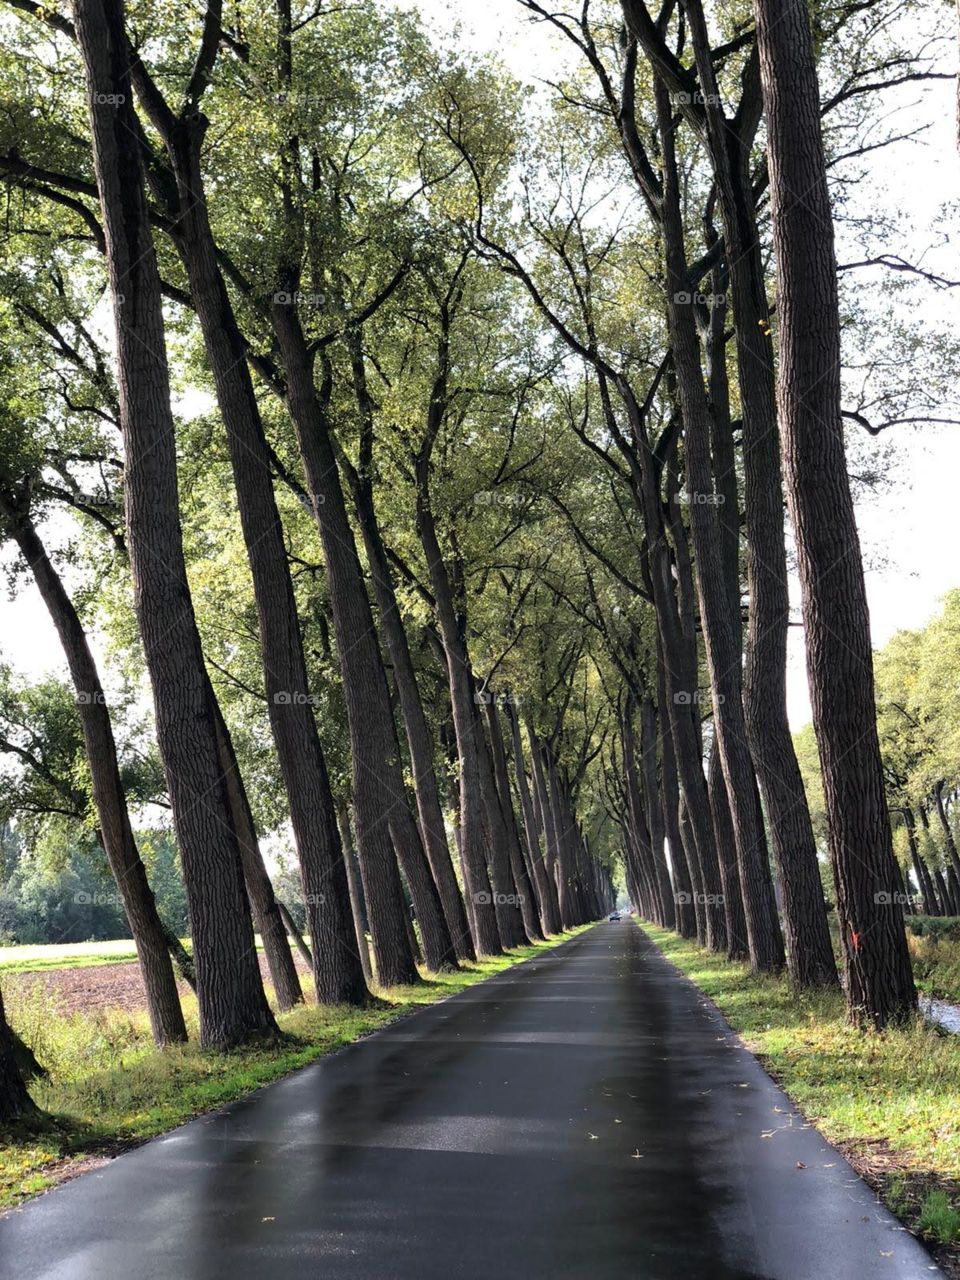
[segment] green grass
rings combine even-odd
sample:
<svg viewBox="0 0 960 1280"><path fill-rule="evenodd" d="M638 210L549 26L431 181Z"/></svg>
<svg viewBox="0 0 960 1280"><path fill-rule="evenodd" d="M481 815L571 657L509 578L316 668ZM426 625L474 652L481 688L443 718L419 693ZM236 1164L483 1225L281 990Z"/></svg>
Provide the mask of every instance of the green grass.
<svg viewBox="0 0 960 1280"><path fill-rule="evenodd" d="M0 947L0 972L26 972L50 969L70 968L136 960L136 952L133 940L116 940L66 944L11 945Z"/></svg>
<svg viewBox="0 0 960 1280"><path fill-rule="evenodd" d="M536 944L444 974L430 975L421 985L377 992L381 1003L368 1009L307 1005L277 1017L284 1037L279 1045L250 1047L227 1053L202 1052L195 1040L183 1047L159 1051L152 1045L146 1015L109 1011L65 1017L52 1014L41 989L11 990L7 1005L8 1018L50 1073L48 1078L34 1083L30 1092L46 1115L36 1130L22 1129L0 1135L0 1208L8 1207L51 1186L92 1156L112 1154L170 1129L192 1117L233 1100L426 1005L433 1004L582 932L578 928L548 942ZM183 1002L191 1037L196 1037L196 1002L191 996Z"/></svg>
<svg viewBox="0 0 960 1280"><path fill-rule="evenodd" d="M960 1240L960 1037L946 1035L918 1020L906 1028L881 1033L860 1031L848 1024L840 994L799 995L785 978L762 977L669 932L645 923L643 929L665 956L707 994L787 1093L828 1139L839 1146L908 1226L936 1242Z"/></svg>
<svg viewBox="0 0 960 1280"><path fill-rule="evenodd" d="M955 1003L960 1002L960 940L935 932L919 935L913 933L908 922L908 943L918 988L928 995Z"/></svg>
<svg viewBox="0 0 960 1280"><path fill-rule="evenodd" d="M61 944L0 945L0 974L34 972L58 969L66 969L135 961L137 957L135 945L132 939L111 940ZM190 938L180 939L189 952L191 947ZM257 949L262 951L262 942L259 935L255 935Z"/></svg>

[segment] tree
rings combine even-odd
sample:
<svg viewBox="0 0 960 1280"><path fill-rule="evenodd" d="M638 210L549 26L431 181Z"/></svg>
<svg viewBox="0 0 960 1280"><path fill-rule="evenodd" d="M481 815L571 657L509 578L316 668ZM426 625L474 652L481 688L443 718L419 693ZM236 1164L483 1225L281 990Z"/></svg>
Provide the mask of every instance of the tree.
<svg viewBox="0 0 960 1280"><path fill-rule="evenodd" d="M841 417L840 330L833 229L820 124L820 103L809 16L801 0L755 0L778 279L780 357L778 403L784 454L787 497L797 545L813 718L822 765L830 849L847 977L847 1001L851 1017L880 1027L908 1016L917 1004L900 905L893 899L895 868L877 731L869 623L861 558L844 453Z"/></svg>
<svg viewBox="0 0 960 1280"><path fill-rule="evenodd" d="M121 0L80 0L75 9L77 36L85 64L92 138L117 333L117 370L126 459L125 473L128 538L139 626L152 679L160 749L165 766L189 898L203 1045L224 1047L276 1030L259 975L237 841L219 761L209 689L186 577L179 521L175 450L159 276L144 192L137 124L132 105L128 57Z"/></svg>

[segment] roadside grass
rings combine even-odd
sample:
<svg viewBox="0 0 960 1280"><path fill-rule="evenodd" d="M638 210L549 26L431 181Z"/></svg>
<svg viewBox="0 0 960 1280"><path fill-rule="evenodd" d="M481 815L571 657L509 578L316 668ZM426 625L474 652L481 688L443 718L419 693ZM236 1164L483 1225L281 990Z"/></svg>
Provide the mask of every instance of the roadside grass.
<svg viewBox="0 0 960 1280"><path fill-rule="evenodd" d="M420 985L377 991L378 1002L369 1008L307 1004L277 1017L283 1036L278 1044L250 1046L226 1053L203 1051L196 1045L197 1009L193 996L182 1001L192 1041L185 1046L159 1051L152 1044L146 1014L109 1011L61 1016L52 1012L40 989L11 993L7 1011L10 1022L50 1073L31 1085L31 1094L45 1115L36 1127L23 1127L0 1134L0 1208L10 1207L82 1169L92 1159L115 1154L240 1097L423 1007L444 999L576 936L586 927L448 973L428 975ZM311 984L304 980L305 994L312 1000Z"/></svg>
<svg viewBox="0 0 960 1280"><path fill-rule="evenodd" d="M787 979L753 975L747 965L731 962L669 932L644 922L641 928L669 960L709 996L778 1083L828 1140L837 1145L907 1226L930 1241L948 1246L960 1241L960 1036L950 1036L918 1019L908 1027L879 1033L859 1031L846 1021L842 995L797 993Z"/></svg>

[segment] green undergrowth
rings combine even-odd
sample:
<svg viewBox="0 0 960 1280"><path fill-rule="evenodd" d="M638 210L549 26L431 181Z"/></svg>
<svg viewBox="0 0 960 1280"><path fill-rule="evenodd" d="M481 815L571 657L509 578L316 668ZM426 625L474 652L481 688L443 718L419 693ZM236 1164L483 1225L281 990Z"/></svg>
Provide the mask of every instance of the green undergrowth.
<svg viewBox="0 0 960 1280"><path fill-rule="evenodd" d="M936 931L916 935L912 929L912 922L908 922L908 941L917 987L926 994L952 1003L960 1003L960 938Z"/></svg>
<svg viewBox="0 0 960 1280"><path fill-rule="evenodd" d="M225 1053L200 1050L196 1042L197 1014L195 998L183 1000L191 1041L185 1046L159 1051L153 1046L145 1013L130 1014L117 1010L61 1016L52 1011L40 987L11 990L7 1011L12 1026L32 1048L50 1074L30 1087L32 1096L45 1114L38 1126L0 1134L0 1207L9 1207L83 1168L93 1158L108 1156L164 1132L197 1115L226 1104L424 1006L434 1004L583 932L575 928L564 935L447 973L428 975L420 985L379 991L377 1004L365 1009L309 1004L277 1016L283 1037L277 1044L251 1046Z"/></svg>
<svg viewBox="0 0 960 1280"><path fill-rule="evenodd" d="M918 1019L905 1028L880 1032L862 1032L848 1023L841 993L798 994L786 978L754 975L746 964L733 963L673 933L644 923L642 929L665 956L709 996L778 1083L828 1140L840 1147L891 1208L910 1228L928 1240L949 1245L960 1241L960 1036L946 1034Z"/></svg>

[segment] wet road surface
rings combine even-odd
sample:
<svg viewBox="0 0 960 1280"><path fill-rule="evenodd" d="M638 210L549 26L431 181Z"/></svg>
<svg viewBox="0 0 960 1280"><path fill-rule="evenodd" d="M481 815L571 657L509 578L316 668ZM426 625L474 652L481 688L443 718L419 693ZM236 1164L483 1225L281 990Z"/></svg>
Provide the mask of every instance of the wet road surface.
<svg viewBox="0 0 960 1280"><path fill-rule="evenodd" d="M0 1218L0 1277L27 1280L427 1280L444 1277L490 1280L749 1280L904 1280L936 1274L928 1255L881 1207L848 1165L805 1123L715 1013L630 922L606 923L439 1006L434 1006L217 1113L197 1120Z"/></svg>

